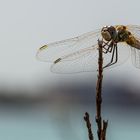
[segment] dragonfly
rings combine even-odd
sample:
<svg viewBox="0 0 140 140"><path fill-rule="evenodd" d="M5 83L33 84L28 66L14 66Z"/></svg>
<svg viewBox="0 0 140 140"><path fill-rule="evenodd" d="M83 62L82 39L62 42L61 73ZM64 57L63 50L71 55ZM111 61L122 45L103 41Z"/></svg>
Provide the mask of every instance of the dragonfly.
<svg viewBox="0 0 140 140"><path fill-rule="evenodd" d="M39 60L46 62L50 62L52 63L51 68L50 68L52 72L57 73L71 73L88 72L97 71L98 67L98 45L97 41L100 37L101 38L103 42L103 50L104 64L104 68L111 68L115 66L117 66L127 61L130 53L131 53L132 63L136 68L140 68L140 26L136 25L115 25L113 26L105 26L101 28L81 35L76 37L59 41L44 45L44 46L40 47L36 55Z"/></svg>

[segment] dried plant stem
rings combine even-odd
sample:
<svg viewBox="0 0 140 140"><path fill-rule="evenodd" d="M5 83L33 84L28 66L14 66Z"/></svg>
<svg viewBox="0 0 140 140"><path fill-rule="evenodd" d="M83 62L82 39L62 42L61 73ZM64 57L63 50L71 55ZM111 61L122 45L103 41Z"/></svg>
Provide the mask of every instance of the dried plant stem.
<svg viewBox="0 0 140 140"><path fill-rule="evenodd" d="M98 140L106 140L106 130L108 125L108 121L103 120L102 122L102 113L101 115L102 109L101 111L102 107L102 88L103 72L103 41L98 40L98 44L99 48L98 49L99 53L98 64L98 76L96 88L96 116L97 130ZM89 140L93 140L94 139L91 127L90 118L89 120L89 115L86 111L84 118L85 121L87 126L89 138Z"/></svg>
<svg viewBox="0 0 140 140"><path fill-rule="evenodd" d="M84 118L84 120L85 120L88 131L89 140L94 140L93 133L92 132L90 120L89 115L86 111Z"/></svg>
<svg viewBox="0 0 140 140"><path fill-rule="evenodd" d="M103 41L98 40L99 51L98 66L98 76L96 88L96 121L98 129L97 132L98 136L98 140L105 140L106 134L106 132L108 121L103 120L103 123L102 120L101 108L102 100L102 87L103 71L103 45L102 47Z"/></svg>

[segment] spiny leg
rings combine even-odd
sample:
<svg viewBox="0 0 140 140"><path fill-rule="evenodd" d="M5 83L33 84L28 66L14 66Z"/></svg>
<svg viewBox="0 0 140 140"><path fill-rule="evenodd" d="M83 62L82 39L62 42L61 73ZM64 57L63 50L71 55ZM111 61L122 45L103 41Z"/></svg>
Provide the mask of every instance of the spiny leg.
<svg viewBox="0 0 140 140"><path fill-rule="evenodd" d="M112 51L113 51L112 54L111 60L108 64L103 67L104 68L108 67L113 61L115 52L115 46L111 47L113 48Z"/></svg>
<svg viewBox="0 0 140 140"><path fill-rule="evenodd" d="M113 40L110 44L111 47L109 48L108 52L110 52L111 54L114 44Z"/></svg>
<svg viewBox="0 0 140 140"><path fill-rule="evenodd" d="M113 48L113 44L114 46L113 41L109 42L108 41L108 45L106 42L106 45L103 45L103 48L106 50L102 52L104 53L105 53L105 54L109 52L111 53ZM105 46L108 46L108 48L105 48ZM110 43L110 44L109 45L109 43Z"/></svg>
<svg viewBox="0 0 140 140"><path fill-rule="evenodd" d="M117 63L118 59L118 49L117 44L114 44L113 49L111 61L105 66L103 68L109 67L110 66L116 63ZM113 63L114 58L114 54L116 53L115 61Z"/></svg>
<svg viewBox="0 0 140 140"><path fill-rule="evenodd" d="M118 49L117 45L118 44L114 45L114 49L112 55L112 57L110 63L107 64L104 68L108 67L115 64L116 62L117 64L118 58ZM113 63L114 58L114 54L116 51L116 55L115 60Z"/></svg>
<svg viewBox="0 0 140 140"><path fill-rule="evenodd" d="M110 66L116 63L117 63L118 59L118 49L117 45L115 45L116 53L116 57L114 62L109 65Z"/></svg>
<svg viewBox="0 0 140 140"><path fill-rule="evenodd" d="M103 47L105 51L103 51L103 53L107 53L110 52L111 53L113 48L114 42L113 40L105 42L102 37L103 44L104 43ZM108 48L104 48L107 46L108 46Z"/></svg>

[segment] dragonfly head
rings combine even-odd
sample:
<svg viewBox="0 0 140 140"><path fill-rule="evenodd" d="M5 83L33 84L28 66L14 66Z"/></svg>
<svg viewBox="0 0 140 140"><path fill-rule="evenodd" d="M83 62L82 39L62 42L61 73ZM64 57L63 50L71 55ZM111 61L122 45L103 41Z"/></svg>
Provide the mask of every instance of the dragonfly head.
<svg viewBox="0 0 140 140"><path fill-rule="evenodd" d="M115 28L116 27L110 26L104 26L101 31L101 36L102 34L103 39L107 40L105 41L115 40L116 36L117 36L117 32Z"/></svg>

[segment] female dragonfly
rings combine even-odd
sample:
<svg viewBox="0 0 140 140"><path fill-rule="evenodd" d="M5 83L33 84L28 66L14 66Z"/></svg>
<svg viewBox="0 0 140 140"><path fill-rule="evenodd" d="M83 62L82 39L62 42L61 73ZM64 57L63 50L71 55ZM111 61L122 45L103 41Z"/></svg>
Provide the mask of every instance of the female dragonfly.
<svg viewBox="0 0 140 140"><path fill-rule="evenodd" d="M51 71L57 73L72 73L85 72L89 72L97 70L98 62L98 46L97 41L100 37L103 40L104 68L110 68L110 67L118 65L127 60L129 54L129 50L131 50L131 52L132 62L135 67L140 68L140 26L134 25L126 25L128 26L120 25L117 25L113 26L105 26L101 29L86 33L80 36L56 42L45 45L40 48L37 53L37 58L42 61L53 62L53 63L51 67Z"/></svg>

